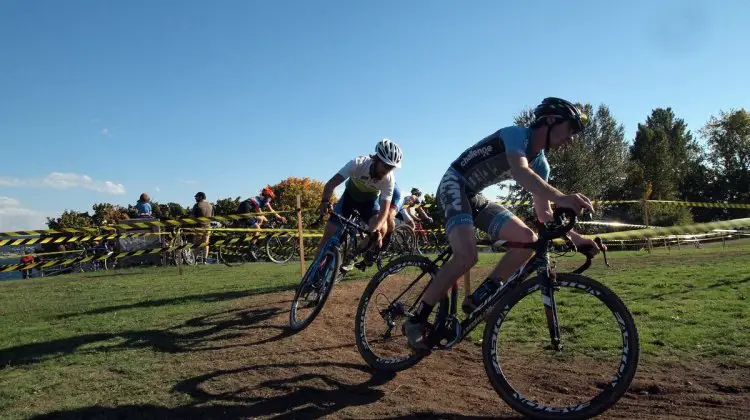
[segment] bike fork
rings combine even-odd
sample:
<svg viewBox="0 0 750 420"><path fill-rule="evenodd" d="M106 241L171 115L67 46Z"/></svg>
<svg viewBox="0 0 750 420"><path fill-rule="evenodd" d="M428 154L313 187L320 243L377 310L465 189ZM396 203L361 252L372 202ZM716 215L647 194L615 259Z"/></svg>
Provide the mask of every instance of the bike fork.
<svg viewBox="0 0 750 420"><path fill-rule="evenodd" d="M552 348L558 351L561 351L563 347L561 341L557 310L554 293L553 279L546 275L545 282L541 289L542 298L545 310Z"/></svg>

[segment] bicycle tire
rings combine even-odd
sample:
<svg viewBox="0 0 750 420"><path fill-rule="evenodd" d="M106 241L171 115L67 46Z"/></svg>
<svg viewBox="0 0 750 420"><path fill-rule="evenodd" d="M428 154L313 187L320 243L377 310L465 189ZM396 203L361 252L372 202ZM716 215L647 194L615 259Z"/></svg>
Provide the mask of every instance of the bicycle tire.
<svg viewBox="0 0 750 420"><path fill-rule="evenodd" d="M322 291L319 291L317 301L313 310L305 319L300 322L296 320L297 309L300 299L305 292L309 292L307 289L311 280L309 278L314 272L318 263L317 259L313 261L303 277L295 293L294 299L291 304L290 315L290 327L292 331L301 331L311 324L319 314L323 308L333 288L335 279L340 267L340 260L339 251L336 247L327 250L322 258L326 259L324 268L325 278L323 278Z"/></svg>
<svg viewBox="0 0 750 420"><path fill-rule="evenodd" d="M275 236L270 238L266 241L265 248L266 254L269 260L277 264L285 264L293 257L296 252L298 246L296 245L295 238L291 236L285 235L283 236Z"/></svg>
<svg viewBox="0 0 750 420"><path fill-rule="evenodd" d="M404 224L397 227L391 234L391 241L387 249L381 251L376 260L378 270L382 270L387 264L404 255L415 254L414 250L416 239L414 232L409 226Z"/></svg>
<svg viewBox="0 0 750 420"><path fill-rule="evenodd" d="M524 282L498 302L488 319L485 327L482 350L485 370L495 390L504 401L518 412L531 418L554 420L564 420L583 419L597 416L613 406L626 392L632 381L637 369L639 354L638 332L631 314L623 302L610 290L602 284L590 278L581 275L557 273L556 288L565 287L575 288L594 296L612 313L619 324L623 342L619 368L612 378L613 383L601 386L602 391L587 402L567 407L551 407L526 398L509 383L495 356L497 352L496 346L498 333L509 312L523 299L542 287L542 279L538 277Z"/></svg>
<svg viewBox="0 0 750 420"><path fill-rule="evenodd" d="M366 338L367 327L366 316L367 310L378 287L389 275L401 272L408 266L416 267L428 271L431 276L437 275L437 268L431 260L425 257L417 255L407 255L393 261L377 272L367 285L359 301L355 318L355 338L359 352L367 364L375 370L387 372L398 372L409 368L415 365L426 356L429 352L412 353L405 345L403 349L411 354L398 360L390 359L377 355ZM447 298L438 303L436 310L438 320L447 317L449 307ZM396 329L397 333L401 333L400 327L391 327Z"/></svg>

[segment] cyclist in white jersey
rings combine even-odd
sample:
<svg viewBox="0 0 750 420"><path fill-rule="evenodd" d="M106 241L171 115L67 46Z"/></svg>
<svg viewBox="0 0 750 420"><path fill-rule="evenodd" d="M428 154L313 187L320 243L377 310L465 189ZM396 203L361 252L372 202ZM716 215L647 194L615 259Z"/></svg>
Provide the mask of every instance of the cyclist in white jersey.
<svg viewBox="0 0 750 420"><path fill-rule="evenodd" d="M588 118L573 103L557 98L545 98L534 112L535 120L530 128L514 126L503 128L485 138L462 153L450 166L443 177L438 188L436 200L445 217L447 239L453 251L453 257L444 264L426 290L415 315L404 323L403 328L410 348L417 350L429 349L430 345L425 338L429 325L427 321L434 305L445 296L455 281L472 268L478 260L474 225L487 233L493 241L504 240L529 243L537 240L537 235L507 209L484 198L480 193L487 187L509 179L514 179L533 195L535 213L541 223L552 220L551 201L560 207L570 208L579 213L584 209L593 210L590 200L581 194L565 195L547 183L549 168L545 152L571 143L574 135L583 130ZM501 259L485 281L471 296L467 296L462 307L465 312L470 313L497 290L511 275L532 257L533 249L512 248ZM576 246L588 245L597 250L595 242L570 231L569 236Z"/></svg>
<svg viewBox="0 0 750 420"><path fill-rule="evenodd" d="M376 233L378 247L382 246L382 239L388 231L388 216L395 186L395 176L392 169L401 167L402 153L398 145L387 139L382 139L376 146L374 155L360 156L350 161L336 174L327 182L324 188L320 210L321 215L326 214L330 206L330 199L335 188L346 180L346 188L341 198L336 205L335 211L345 217L349 217L354 209L358 211L363 220L367 222L371 232ZM318 252L328 240L336 231L339 224L338 220L331 218L325 228L323 236L320 242Z"/></svg>

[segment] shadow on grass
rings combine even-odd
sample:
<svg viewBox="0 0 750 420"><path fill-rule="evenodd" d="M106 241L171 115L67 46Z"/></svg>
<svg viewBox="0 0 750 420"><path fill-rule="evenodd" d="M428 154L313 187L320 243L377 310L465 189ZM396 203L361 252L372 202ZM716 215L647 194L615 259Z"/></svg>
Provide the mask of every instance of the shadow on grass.
<svg viewBox="0 0 750 420"><path fill-rule="evenodd" d="M219 350L226 348L259 345L283 339L293 334L283 325L276 325L269 323L271 319L289 311L285 308L271 307L260 307L247 309L235 309L193 318L177 326L165 329L131 330L114 333L105 333L87 334L39 343L27 344L0 350L0 371L5 367L34 364L44 360L75 354L81 355L117 351L128 349L150 349L154 351L166 353L177 353ZM231 341L245 336L245 331L250 329L277 330L281 332L271 336L252 341L243 341L235 344ZM229 340L226 345L216 345ZM276 303L288 303L284 301Z"/></svg>
<svg viewBox="0 0 750 420"><path fill-rule="evenodd" d="M259 365L237 369L221 370L187 379L176 384L172 390L191 396L194 402L188 405L172 408L149 405L129 405L118 407L106 407L96 406L51 413L34 417L32 419L131 418L252 418L261 416L279 419L320 418L330 415L348 407L362 406L376 402L386 395L384 391L378 388L394 378L395 374L372 373L366 366L349 363L325 362L289 363ZM243 376L242 384L239 388L223 392L211 392L203 387L208 382L208 389L214 390L222 385L235 388L237 383L232 381L234 375ZM359 376L366 377L362 382L354 383ZM252 383L258 377L258 383Z"/></svg>
<svg viewBox="0 0 750 420"><path fill-rule="evenodd" d="M236 299L255 295L275 292L293 289L294 286L275 286L271 287L239 291L200 294L161 299L140 301L135 303L111 306L94 309L82 312L72 313L59 315L57 319L65 319L79 316L103 314L133 309L161 307L171 305L177 305L192 302L216 302Z"/></svg>

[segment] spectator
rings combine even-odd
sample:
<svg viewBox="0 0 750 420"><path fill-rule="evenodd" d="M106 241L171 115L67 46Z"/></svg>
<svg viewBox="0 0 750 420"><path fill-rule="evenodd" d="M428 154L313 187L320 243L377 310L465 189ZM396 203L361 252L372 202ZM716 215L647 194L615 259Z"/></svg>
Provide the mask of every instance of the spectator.
<svg viewBox="0 0 750 420"><path fill-rule="evenodd" d="M146 193L142 193L138 201L135 206L138 218L152 217L152 207L150 203L150 196Z"/></svg>
<svg viewBox="0 0 750 420"><path fill-rule="evenodd" d="M20 263L25 265L34 263L34 257L31 255L25 255L20 258ZM25 279L31 278L31 269L25 269L20 271L22 271L22 278Z"/></svg>
<svg viewBox="0 0 750 420"><path fill-rule="evenodd" d="M192 216L197 218L200 217L214 217L214 210L212 205L206 201L206 195L202 192L198 192L195 196L196 203L192 210ZM207 230L195 235L194 240L194 244L204 244L202 256L203 256L203 264L207 263L209 249L208 244L210 237L210 231ZM211 226L210 222L206 222L200 226L208 230Z"/></svg>

